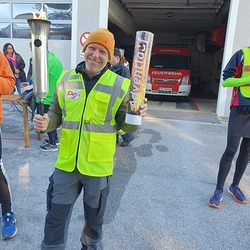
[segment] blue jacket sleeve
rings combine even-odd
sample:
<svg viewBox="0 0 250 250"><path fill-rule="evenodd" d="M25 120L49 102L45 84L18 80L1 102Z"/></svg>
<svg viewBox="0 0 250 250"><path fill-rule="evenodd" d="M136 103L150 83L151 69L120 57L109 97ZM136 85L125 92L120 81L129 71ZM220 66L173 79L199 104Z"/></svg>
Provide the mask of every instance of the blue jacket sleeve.
<svg viewBox="0 0 250 250"><path fill-rule="evenodd" d="M243 51L241 50L239 50L231 57L224 70L223 71L223 80L225 80L230 77L234 77L235 73L237 68L239 64L243 65Z"/></svg>

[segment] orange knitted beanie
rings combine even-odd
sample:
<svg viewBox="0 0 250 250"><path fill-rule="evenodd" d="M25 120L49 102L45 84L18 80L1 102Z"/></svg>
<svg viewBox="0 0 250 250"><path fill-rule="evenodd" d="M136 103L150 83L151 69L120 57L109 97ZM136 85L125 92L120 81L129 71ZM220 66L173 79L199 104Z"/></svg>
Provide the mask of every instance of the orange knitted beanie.
<svg viewBox="0 0 250 250"><path fill-rule="evenodd" d="M83 47L83 52L85 51L87 46L92 43L96 43L101 45L105 47L108 51L109 56L109 60L111 60L113 56L115 42L113 34L111 32L104 28L97 28L97 29L91 32L88 37Z"/></svg>

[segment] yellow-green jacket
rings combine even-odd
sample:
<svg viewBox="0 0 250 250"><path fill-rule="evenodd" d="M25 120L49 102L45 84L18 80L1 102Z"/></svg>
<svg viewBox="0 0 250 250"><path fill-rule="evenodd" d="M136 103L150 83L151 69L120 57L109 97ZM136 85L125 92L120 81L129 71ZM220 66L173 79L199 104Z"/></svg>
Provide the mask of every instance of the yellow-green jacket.
<svg viewBox="0 0 250 250"><path fill-rule="evenodd" d="M117 122L128 132L132 132L136 130L138 126L126 125L124 121L125 115L125 98L130 85L130 80L119 76L106 68L100 75L100 77L88 95L86 95L84 80L84 74L77 74L75 70L71 71L64 71L59 80L53 101L49 112L50 122L49 127L47 131L57 127L61 122L62 128L60 138L60 149L58 158L55 164L57 168L68 172L72 172L77 167L80 173L89 176L94 176L99 177L112 175L113 171L113 162L116 146L116 128ZM122 116L119 112L123 112Z"/></svg>

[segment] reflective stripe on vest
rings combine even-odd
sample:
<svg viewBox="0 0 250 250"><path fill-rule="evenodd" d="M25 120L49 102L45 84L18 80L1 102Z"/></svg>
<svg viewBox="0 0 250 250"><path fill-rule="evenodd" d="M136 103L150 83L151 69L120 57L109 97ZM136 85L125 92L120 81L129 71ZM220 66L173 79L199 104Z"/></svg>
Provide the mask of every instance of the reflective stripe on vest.
<svg viewBox="0 0 250 250"><path fill-rule="evenodd" d="M243 65L241 77L249 77L250 75L250 48L243 48L242 51L243 51L244 59L244 63ZM244 97L249 98L250 98L250 83L249 81L249 85L240 86L240 92Z"/></svg>
<svg viewBox="0 0 250 250"><path fill-rule="evenodd" d="M114 85L118 86L117 87L115 92L113 92L114 88L111 86L107 86L99 84L94 87L95 90L98 91L106 93L111 95L110 106L113 107L116 101L117 96L118 97L122 99L126 92L122 90L123 79L125 79L118 75L117 76ZM91 124L90 124L88 120L85 120L84 126L84 130L88 131L99 132L112 132L116 131L116 128L108 122L106 122L112 120L112 109L109 109L106 115L105 121L103 125ZM71 87L78 88L83 88L83 83L82 85L81 79L79 76L75 77L75 75L70 75L70 72L67 72L63 78L63 79L67 79L69 77L70 82L67 83L67 88L73 88ZM62 124L63 129L64 128L71 129L79 129L80 122L65 121L65 119ZM68 81L62 80L63 87L62 89L64 93L62 94L63 98L65 98L65 83ZM66 111L65 104L62 109L62 113L66 116ZM79 80L76 82L72 81L74 80Z"/></svg>
<svg viewBox="0 0 250 250"><path fill-rule="evenodd" d="M101 131L102 132L112 133L112 132L116 131L116 128L113 126L109 126L111 125L107 122L105 122L104 125L100 125L94 124L84 123L84 130L88 131L97 132ZM79 128L80 122L63 121L62 127L68 129L74 130L78 130Z"/></svg>
<svg viewBox="0 0 250 250"><path fill-rule="evenodd" d="M250 65L246 65L243 67L243 71L246 72L250 72Z"/></svg>

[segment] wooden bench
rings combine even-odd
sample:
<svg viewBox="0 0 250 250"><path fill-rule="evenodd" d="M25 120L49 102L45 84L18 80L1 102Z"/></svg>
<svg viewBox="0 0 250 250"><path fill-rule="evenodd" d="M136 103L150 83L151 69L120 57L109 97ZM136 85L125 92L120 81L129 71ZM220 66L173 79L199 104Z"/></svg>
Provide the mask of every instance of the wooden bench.
<svg viewBox="0 0 250 250"><path fill-rule="evenodd" d="M28 120L28 106L27 102L23 99L22 98L21 100L19 95L12 94L10 95L2 95L2 100L4 101L16 103L20 103L22 105L23 113L23 118L24 136L24 145L26 148L29 147L29 132L35 129L33 127L29 129ZM41 140L41 133L37 133L37 139L40 140Z"/></svg>

